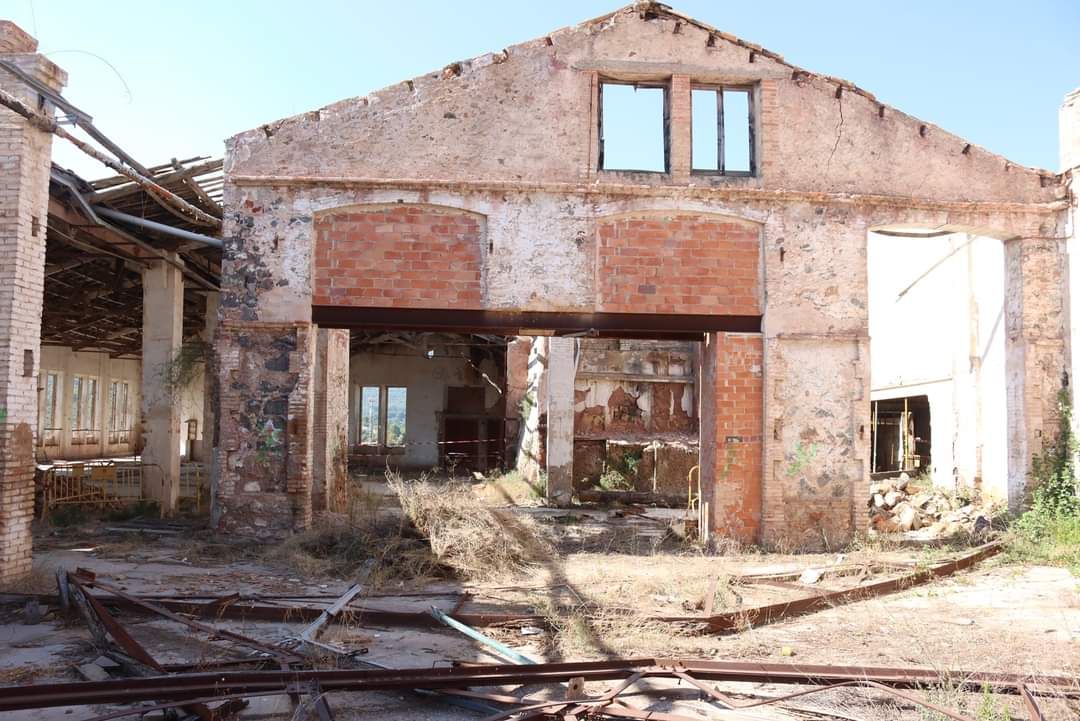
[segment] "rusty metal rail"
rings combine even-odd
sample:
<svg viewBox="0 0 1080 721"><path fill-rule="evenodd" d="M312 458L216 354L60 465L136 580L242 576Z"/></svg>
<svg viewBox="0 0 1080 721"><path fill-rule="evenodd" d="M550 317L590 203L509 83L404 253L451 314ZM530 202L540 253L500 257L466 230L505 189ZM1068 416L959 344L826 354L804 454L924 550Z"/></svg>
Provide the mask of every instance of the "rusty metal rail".
<svg viewBox="0 0 1080 721"><path fill-rule="evenodd" d="M699 660L643 658L607 661L542 664L533 666L495 665L387 670L278 670L214 672L90 682L42 684L0 689L0 712L54 706L154 701L179 703L198 698L277 692L284 694L316 683L324 691L379 691L416 688L439 689L567 682L577 678L586 682L623 680L638 673L643 678L685 678L686 674L700 681L743 682L824 686L847 683L878 684L893 689L914 689L938 686L946 679L958 690L1018 694L1022 684L1030 695L1057 695L1080 699L1080 678L1076 677L930 669L703 661Z"/></svg>

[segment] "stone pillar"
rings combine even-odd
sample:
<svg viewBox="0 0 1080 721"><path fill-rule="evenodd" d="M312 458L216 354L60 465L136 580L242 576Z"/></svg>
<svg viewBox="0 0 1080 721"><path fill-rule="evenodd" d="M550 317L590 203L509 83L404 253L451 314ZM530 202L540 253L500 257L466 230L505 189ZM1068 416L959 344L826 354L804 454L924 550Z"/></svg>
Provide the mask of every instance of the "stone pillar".
<svg viewBox="0 0 1080 721"><path fill-rule="evenodd" d="M317 331L315 365L313 434L312 505L313 512L326 511L345 512L348 488L348 431L350 350L348 329L321 329Z"/></svg>
<svg viewBox="0 0 1080 721"><path fill-rule="evenodd" d="M31 128L22 117L0 106L0 293L0 582L10 582L24 576L31 569L31 523L34 505L34 442L37 425L38 370L40 363L40 338L52 135ZM59 91L65 82L66 74L42 56L35 54L37 42L9 21L0 21L0 57ZM0 87L38 108L39 94L8 73L0 71Z"/></svg>
<svg viewBox="0 0 1080 721"><path fill-rule="evenodd" d="M1011 510L1019 510L1028 498L1032 455L1038 454L1057 437L1059 395L1066 387L1070 358L1066 321L1068 304L1067 283L1067 260L1064 240L1044 238L1021 238L1005 242L1005 318L1006 396L1008 435L1008 502Z"/></svg>
<svg viewBox="0 0 1080 721"><path fill-rule="evenodd" d="M142 432L143 496L158 502L164 515L174 513L179 499L181 420L178 390L172 386L178 371L174 366L183 341L183 274L179 268L163 260L153 262L142 274L143 302L142 355ZM178 255L173 254L173 259L179 261Z"/></svg>
<svg viewBox="0 0 1080 721"><path fill-rule="evenodd" d="M867 528L870 455L870 374L868 325L867 222L860 211L834 208L823 209L793 203L771 219L765 231L764 250L767 305L763 322L764 348L764 385L762 543L783 549L839 547Z"/></svg>
<svg viewBox="0 0 1080 721"><path fill-rule="evenodd" d="M1068 293L1070 328L1070 348L1077 347L1080 342L1080 286L1074 291L1074 285L1080 284L1080 234L1080 208L1078 208L1076 188L1080 187L1080 87L1066 96L1059 114L1061 172L1067 176L1066 181L1071 181L1071 186L1074 190L1070 206L1067 210L1067 248L1069 264L1068 271ZM1071 360L1070 389L1073 395L1074 409L1077 403L1075 385L1080 376L1080 354L1074 354ZM1080 414L1073 413L1073 431L1080 435Z"/></svg>
<svg viewBox="0 0 1080 721"><path fill-rule="evenodd" d="M575 338L547 338L548 348L546 380L547 400L547 431L546 435L547 501L555 505L568 505L573 499L574 390L576 371Z"/></svg>
<svg viewBox="0 0 1080 721"><path fill-rule="evenodd" d="M711 333L707 335L701 350L700 387L700 459L701 512L699 520L705 538L714 533L747 544L757 543L761 531L762 507L763 351L762 337L758 334Z"/></svg>
<svg viewBox="0 0 1080 721"><path fill-rule="evenodd" d="M230 175L235 162L233 142L228 140L225 167L221 316L216 345L219 398L218 427L218 475L212 491L211 525L221 533L277 539L309 527L312 519L312 492L315 331L311 318L312 301L311 276L314 246L311 215L288 215L280 209L278 190L234 186Z"/></svg>

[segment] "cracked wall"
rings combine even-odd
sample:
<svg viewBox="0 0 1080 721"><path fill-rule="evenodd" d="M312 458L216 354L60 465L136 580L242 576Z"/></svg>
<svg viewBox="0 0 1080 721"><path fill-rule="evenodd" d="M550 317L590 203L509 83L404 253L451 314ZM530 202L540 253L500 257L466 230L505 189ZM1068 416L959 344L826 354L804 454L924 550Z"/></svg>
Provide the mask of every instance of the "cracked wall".
<svg viewBox="0 0 1080 721"><path fill-rule="evenodd" d="M469 295L456 298L405 274L426 271L399 264L386 280L395 290L386 307L447 308L451 302L474 310L673 313L691 317L730 313L761 314L760 481L748 474L734 492L761 506L745 515L740 533L770 542L806 545L841 542L865 525L858 509L869 484L869 386L866 247L870 229L897 228L972 232L1040 247L1066 238L1067 191L1054 174L1021 167L882 103L852 84L794 67L775 54L656 6L635 6L550 35L236 136L228 141L224 316L246 323L310 322L313 298L342 307L344 300L325 295L326 272L347 258L321 239L313 219L341 214L428 211L476 217L476 227L461 237L428 224L435 246L420 226L373 228L352 241L378 252L420 253L468 255ZM671 86L669 173L598 171L597 92L600 78L662 82ZM753 86L757 174L737 177L690 173L689 90L694 83ZM1040 343L1063 349L1052 328L1024 321L1023 353L1014 354L1011 415L1031 439L1043 430L1050 388L1041 377ZM1035 288L1036 268L1054 268L1059 256L1034 252L1011 271L1016 287ZM615 248L628 218L667 218L668 223ZM701 273L679 250L695 240L686 228L709 228L699 251L715 272ZM657 243L666 250L639 264L623 264L623 253ZM754 251L733 246L716 252L728 232L754 236ZM709 490L723 487L718 463L705 463L702 482ZM1033 293L1020 298L1024 319L1040 317ZM1011 473L1025 480L1028 460L1015 456ZM720 421L715 417L701 435L716 438ZM756 277L752 286L731 282L744 272ZM398 280L409 282L409 293L396 293ZM690 276L705 282L688 293Z"/></svg>

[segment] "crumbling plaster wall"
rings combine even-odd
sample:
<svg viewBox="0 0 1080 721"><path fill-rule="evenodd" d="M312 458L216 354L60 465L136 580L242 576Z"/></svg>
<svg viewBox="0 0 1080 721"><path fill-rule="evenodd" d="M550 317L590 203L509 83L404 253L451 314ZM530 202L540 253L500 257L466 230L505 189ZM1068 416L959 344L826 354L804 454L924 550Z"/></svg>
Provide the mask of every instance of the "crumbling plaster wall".
<svg viewBox="0 0 1080 721"><path fill-rule="evenodd" d="M795 69L762 49L703 29L667 12L624 9L613 15L355 99L240 134L228 142L225 276L232 281L221 299L225 317L252 323L283 320L311 322L313 216L366 205L407 204L452 208L484 216L482 309L587 312L597 309L597 227L604 218L627 213L717 215L755 226L760 239L763 319L763 540L818 544L841 540L865 525L856 510L868 486L870 421L866 260L867 232L885 226L963 229L1004 238L1062 238L1062 186L1049 174L1020 167L888 107L848 84ZM689 176L689 107L673 102L671 174L597 171L595 100L599 75L624 79L667 79L688 93L688 81L756 83L758 174L749 178ZM1030 392L1036 405L1045 387Z"/></svg>

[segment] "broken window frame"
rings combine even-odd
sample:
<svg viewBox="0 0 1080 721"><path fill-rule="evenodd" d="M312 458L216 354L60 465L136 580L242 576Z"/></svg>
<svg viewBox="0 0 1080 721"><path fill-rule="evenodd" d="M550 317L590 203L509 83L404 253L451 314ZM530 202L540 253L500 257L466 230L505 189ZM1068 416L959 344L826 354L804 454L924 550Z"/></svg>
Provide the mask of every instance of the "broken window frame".
<svg viewBox="0 0 1080 721"><path fill-rule="evenodd" d="M691 119L690 128L691 138L690 142L691 152L691 174L696 175L734 177L757 177L756 138L756 117L755 108L756 90L755 85L715 83L692 83L690 88L691 96ZM717 169L698 169L693 167L693 93L695 91L713 91L716 97L717 107ZM725 127L724 108L724 91L745 92L747 96L748 118L748 162L749 170L729 170L725 168L724 131Z"/></svg>
<svg viewBox="0 0 1080 721"><path fill-rule="evenodd" d="M38 438L38 446L59 446L59 434L63 429L62 419L63 399L63 375L60 371L46 370L41 373L44 379L42 387L42 400L41 423Z"/></svg>
<svg viewBox="0 0 1080 721"><path fill-rule="evenodd" d="M597 97L596 102L597 110L596 121L598 144L597 171L609 173L636 173L656 175L669 175L671 171L671 124L670 120L671 92L670 82L665 80L641 81L623 80L605 77L599 77L597 85ZM663 134L664 169L656 170L625 168L605 168L604 114L603 99L605 85L614 85L631 86L636 89L661 89L663 94L662 106L663 112L662 130Z"/></svg>
<svg viewBox="0 0 1080 721"><path fill-rule="evenodd" d="M358 384L358 399L356 444L361 449L382 454L403 454L408 443L408 427L407 418L408 390L407 386L394 385ZM406 408L400 441L391 442L389 436L389 392L401 390L405 395ZM365 442L364 390L371 389L377 391L377 417L374 421L375 443Z"/></svg>
<svg viewBox="0 0 1080 721"><path fill-rule="evenodd" d="M129 442L130 424L130 385L128 381L123 379L111 379L109 386L107 401L108 407L108 443L113 444L120 444Z"/></svg>
<svg viewBox="0 0 1080 721"><path fill-rule="evenodd" d="M72 376L71 386L72 390L71 395L70 415L71 429L71 441L73 445L90 444L97 444L97 399L98 377L80 374L76 374Z"/></svg>

